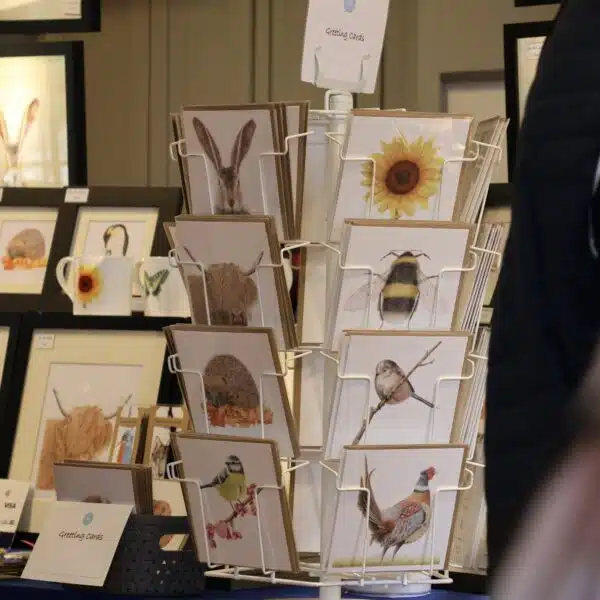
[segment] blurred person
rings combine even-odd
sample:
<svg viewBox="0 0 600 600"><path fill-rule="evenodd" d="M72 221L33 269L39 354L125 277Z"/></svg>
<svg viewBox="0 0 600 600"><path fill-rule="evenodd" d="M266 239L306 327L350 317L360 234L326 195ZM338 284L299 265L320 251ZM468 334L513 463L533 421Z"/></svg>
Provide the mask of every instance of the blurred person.
<svg viewBox="0 0 600 600"><path fill-rule="evenodd" d="M515 536L534 494L567 453L578 431L573 412L573 396L588 366L600 331L600 263L597 250L600 245L600 196L594 186L600 150L600 71L595 65L600 64L600 0L570 0L561 6L552 32L544 45L521 127L514 176L516 194L509 237L495 297L487 380L485 449L488 552L489 572L493 575Z"/></svg>

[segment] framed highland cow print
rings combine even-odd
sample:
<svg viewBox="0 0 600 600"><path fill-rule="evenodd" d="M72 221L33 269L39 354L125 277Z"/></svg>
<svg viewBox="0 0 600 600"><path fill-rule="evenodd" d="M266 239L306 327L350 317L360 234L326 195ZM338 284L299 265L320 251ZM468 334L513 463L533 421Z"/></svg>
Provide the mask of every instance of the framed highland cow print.
<svg viewBox="0 0 600 600"><path fill-rule="evenodd" d="M31 314L24 317L18 355L11 388L17 397L21 389L20 401L8 406L3 414L5 423L17 423L13 436L7 435L4 449L9 478L32 481L34 496L30 511L24 518L24 530L39 531L48 505L54 498L53 463L68 460L108 461L118 413L129 407L137 409L154 406L163 395L168 396L172 379L165 364L166 341L161 329L175 321L166 319L76 317L56 314Z"/></svg>
<svg viewBox="0 0 600 600"><path fill-rule="evenodd" d="M0 80L2 84L2 97L0 101L0 179L2 187L62 187L70 185L85 185L87 179L84 69L83 42L67 42L45 43L0 43Z"/></svg>
<svg viewBox="0 0 600 600"><path fill-rule="evenodd" d="M0 0L0 34L36 34L99 31L101 26L101 0Z"/></svg>

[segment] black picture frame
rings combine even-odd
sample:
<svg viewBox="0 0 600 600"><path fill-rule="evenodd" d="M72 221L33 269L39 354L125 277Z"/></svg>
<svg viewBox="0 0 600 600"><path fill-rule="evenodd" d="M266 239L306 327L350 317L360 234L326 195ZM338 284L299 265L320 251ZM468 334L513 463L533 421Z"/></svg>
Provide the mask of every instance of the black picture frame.
<svg viewBox="0 0 600 600"><path fill-rule="evenodd" d="M554 21L544 21L542 22L504 24L503 38L504 42L504 64L506 99L506 116L509 120L507 132L507 156L509 180L512 180L513 173L516 156L516 149L521 117L519 110L520 99L519 92L518 51L518 40L525 38L547 36L552 32Z"/></svg>
<svg viewBox="0 0 600 600"><path fill-rule="evenodd" d="M60 212L56 228L54 252L61 258L70 255L72 242L76 227L79 210L83 208L112 208L116 209L129 208L154 208L158 210L158 215L151 252L152 256L166 256L171 249L162 223L175 221L175 216L180 214L183 204L183 196L180 188L168 187L122 187L100 186L89 188L89 194L87 202L83 204L65 204ZM72 312L72 302L64 292L55 277L51 277L48 281L48 287L44 289L42 300L42 310L46 312Z"/></svg>
<svg viewBox="0 0 600 600"><path fill-rule="evenodd" d="M69 33L101 31L101 0L81 0L81 17L76 19L34 20L4 20L0 18L0 34L28 34Z"/></svg>
<svg viewBox="0 0 600 600"><path fill-rule="evenodd" d="M19 57L52 56L59 56L64 58L65 63L67 130L69 186L84 186L87 182L87 156L86 133L85 92L84 61L84 45L80 40L71 42L28 42L0 43L0 58Z"/></svg>
<svg viewBox="0 0 600 600"><path fill-rule="evenodd" d="M518 7L539 6L544 5L559 4L561 0L514 0L514 7Z"/></svg>
<svg viewBox="0 0 600 600"><path fill-rule="evenodd" d="M61 188L4 188L0 205L0 216L3 209L8 208L13 210L37 208L48 208L57 209L58 213L51 247L48 256L48 262L42 290L39 294L7 293L0 293L0 313L10 313L17 309L21 312L36 311L41 310L44 297L52 287L52 282L57 263L63 257L60 253L60 244L56 243L60 233L59 225L64 208L65 191Z"/></svg>
<svg viewBox="0 0 600 600"><path fill-rule="evenodd" d="M190 320L175 318L150 318L142 316L116 317L76 316L71 314L57 313L26 313L18 324L18 339L11 368L6 370L2 378L3 382L7 372L11 377L5 402L0 402L0 424L2 424L2 435L0 441L0 478L7 478L12 457L12 451L21 408L22 394L26 379L32 342L35 331L40 329L49 330L78 331L129 331L133 332L148 331L162 331L165 327ZM167 362L169 350L165 345L165 354L157 399L157 404L168 404L172 402L176 377L170 373ZM0 327L2 322L3 315L0 315Z"/></svg>

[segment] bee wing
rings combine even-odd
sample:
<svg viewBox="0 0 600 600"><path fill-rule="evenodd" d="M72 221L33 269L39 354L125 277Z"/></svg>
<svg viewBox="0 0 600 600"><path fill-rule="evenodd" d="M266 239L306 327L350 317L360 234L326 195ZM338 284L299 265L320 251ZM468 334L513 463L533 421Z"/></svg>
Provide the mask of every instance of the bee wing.
<svg viewBox="0 0 600 600"><path fill-rule="evenodd" d="M430 313L435 309L437 314L444 312L446 305L442 296L437 294L439 279L439 275L431 276L427 276L421 270L419 273L419 301Z"/></svg>
<svg viewBox="0 0 600 600"><path fill-rule="evenodd" d="M343 308L348 311L354 311L365 310L369 299L372 299L380 294L385 284L385 278L378 274L374 273L372 279L350 295Z"/></svg>

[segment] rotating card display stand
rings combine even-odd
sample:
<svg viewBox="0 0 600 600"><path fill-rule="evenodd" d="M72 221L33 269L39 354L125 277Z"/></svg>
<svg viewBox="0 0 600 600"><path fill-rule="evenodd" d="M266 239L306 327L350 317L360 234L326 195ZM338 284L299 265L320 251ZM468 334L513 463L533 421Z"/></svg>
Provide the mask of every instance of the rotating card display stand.
<svg viewBox="0 0 600 600"><path fill-rule="evenodd" d="M425 564L429 563L429 569L393 574L372 574L367 568L368 528L365 528L362 564L345 572L331 572L331 564L300 562L301 571L312 578L300 580L269 570L265 557L259 498L256 494L257 530L260 553L261 570L229 565L217 565L208 560L206 577L264 583L302 586L317 589L322 600L340 600L343 586L355 592L384 596L406 596L423 595L431 589L431 584L452 584L449 570L435 570L434 545L436 530L436 498L443 492L462 492L471 489L474 477L473 469L484 466L473 461L474 450L469 452L460 485L431 488L432 512ZM267 269L284 268L285 254L300 248L321 248L329 253L328 269L357 270L367 273L370 281L375 274L371 266L345 264L341 249L325 241L323 223L327 221L325 198L333 196L334 176L341 163L347 161L371 162L375 173L376 164L371 157L350 157L343 154L343 131L352 96L344 92L328 91L325 102L337 101L337 110L311 111L309 126L318 121L320 132L312 130L286 137L283 152L264 153L258 158L264 214L270 214L262 163L266 157L284 156L288 151L291 139L317 135L326 140L326 147L319 146L319 150L326 150L325 170L322 177L323 187L320 194L307 194L311 201L303 207L312 217L303 222L300 235L309 239L282 241L279 263L259 265ZM360 380L372 387L372 375L344 373L340 369L340 361L322 344L311 344L286 351L288 358L284 360L281 372L262 373L259 394L261 422L261 437L265 438L263 385L264 377L284 378L287 374L289 364L316 352L337 365L336 377L341 380ZM313 461L283 457L283 477L317 462L324 472L336 477L335 489L338 495L347 492L365 492L368 507L371 501L370 490L360 486L341 486L339 473L322 457ZM204 545L206 556L210 558L210 544L206 531L207 519L202 481L178 477L179 462L173 462L166 467L169 478L195 487L198 494L204 537L196 542ZM450 381L467 381L474 378L476 362L488 358L476 354L474 341L466 356L467 373L441 375L436 381L432 401L436 404L441 386ZM440 270L438 278L447 273L463 273L476 270L482 256L489 255L499 262L500 254L472 244L467 250L472 260L469 266L449 266ZM500 159L501 148L473 140L474 150L461 157L445 159L441 170L439 195L435 210L437 216L445 166L451 163L475 162L479 158L481 148L487 147L497 153L496 159ZM214 192L211 188L207 157L203 154L188 154L185 149L185 140L177 140L170 145L171 157L176 160L176 152L183 158L202 158L207 175L211 209L214 214ZM182 260L174 249L168 254L172 265L194 265L201 271L208 324L211 325L205 266L201 262ZM167 360L171 373L189 373L198 377L205 407L206 401L203 373L196 371L183 371L175 353ZM267 326L261 297L260 276L256 278L261 325ZM430 326L435 327L439 297L439 284L436 288ZM374 177L365 216L369 218L373 206ZM484 209L482 201L477 220L475 240L478 236ZM368 324L371 308L371 290L365 308ZM210 434L210 422L204 410L206 432ZM368 415L369 399L367 394L364 405L364 416ZM276 486L258 485L257 489L282 489ZM369 422L366 418L364 435L368 435ZM432 422L427 434L430 441L433 430ZM323 415L324 423L329 415ZM479 314L483 307L482 299Z"/></svg>

